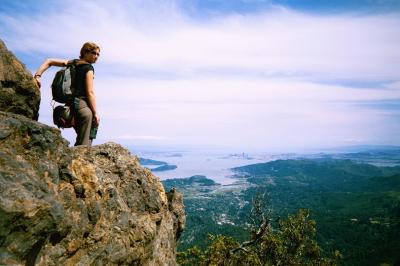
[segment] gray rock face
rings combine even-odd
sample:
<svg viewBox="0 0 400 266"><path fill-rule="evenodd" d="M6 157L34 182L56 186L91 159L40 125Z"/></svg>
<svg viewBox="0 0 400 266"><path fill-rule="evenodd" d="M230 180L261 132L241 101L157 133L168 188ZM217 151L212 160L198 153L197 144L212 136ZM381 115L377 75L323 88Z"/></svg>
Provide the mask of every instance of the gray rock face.
<svg viewBox="0 0 400 266"><path fill-rule="evenodd" d="M35 84L32 76L30 72L26 70L25 66L7 49L4 43L0 39L0 111L10 112L23 115L34 120L38 120L38 114L40 102L40 90Z"/></svg>
<svg viewBox="0 0 400 266"><path fill-rule="evenodd" d="M166 194L161 182L146 169L140 166L138 159L118 144L108 143L90 148L84 147L68 148L67 143L60 135L58 130L20 116L0 111L0 245L0 264L13 265L175 265L175 252L177 238L184 227L185 219L181 195L175 191Z"/></svg>
<svg viewBox="0 0 400 266"><path fill-rule="evenodd" d="M0 111L0 265L167 265L176 265L176 243L185 223L182 195L174 190L166 194L160 181L148 170L140 166L138 159L121 146L112 142L93 147L79 147L69 148L66 140L62 138L58 129L44 125L22 115ZM4 92L2 87L0 95L2 101ZM26 113L33 114L37 111L32 110Z"/></svg>

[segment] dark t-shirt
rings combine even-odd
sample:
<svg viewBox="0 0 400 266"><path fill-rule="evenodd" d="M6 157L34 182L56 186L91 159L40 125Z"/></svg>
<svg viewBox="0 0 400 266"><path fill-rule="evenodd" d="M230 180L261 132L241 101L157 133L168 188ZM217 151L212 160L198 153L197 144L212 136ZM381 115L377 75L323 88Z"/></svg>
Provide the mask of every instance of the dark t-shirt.
<svg viewBox="0 0 400 266"><path fill-rule="evenodd" d="M86 93L85 84L85 80L87 72L91 70L94 72L94 69L92 65L90 64L80 64L78 63L76 67L75 86L75 96L78 97L82 97L86 98L87 97Z"/></svg>

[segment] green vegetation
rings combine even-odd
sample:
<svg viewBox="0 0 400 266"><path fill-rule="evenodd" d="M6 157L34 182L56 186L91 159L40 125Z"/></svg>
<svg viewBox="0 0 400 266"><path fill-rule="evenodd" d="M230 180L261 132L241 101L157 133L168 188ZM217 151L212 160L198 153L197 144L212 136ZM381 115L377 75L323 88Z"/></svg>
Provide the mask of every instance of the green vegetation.
<svg viewBox="0 0 400 266"><path fill-rule="evenodd" d="M252 199L258 194L265 191L271 211L271 228L280 228L280 217L286 217L302 208L310 210L310 217L316 221L316 239L323 250L321 257L327 256L339 250L343 257L339 264L348 265L378 265L384 263L395 265L400 263L400 192L400 167L379 167L368 164L357 163L351 160L325 159L307 160L280 160L262 164L251 165L235 169L239 183L229 186L223 186L216 184L208 184L189 179L173 183L164 182L165 186L174 186L184 194L184 202L187 215L187 226L182 236L179 247L180 252L197 245L199 252L208 258L213 244L222 243L230 247L236 246L243 242L247 241L251 227L248 223ZM210 245L208 234L219 236L214 238Z"/></svg>
<svg viewBox="0 0 400 266"><path fill-rule="evenodd" d="M277 229L273 229L265 218L260 219L260 224L256 227L252 228L250 240L240 243L231 237L222 235L209 237L210 243L203 251L196 247L188 249L187 251L179 253L177 257L179 265L230 265L234 266L239 265L321 265L336 265L337 261L342 255L337 251L329 257L323 257L321 248L318 245L315 239L315 222L309 218L309 213L305 210L300 210L294 215L290 215L285 219L279 221Z"/></svg>
<svg viewBox="0 0 400 266"><path fill-rule="evenodd" d="M186 178L168 179L163 181L164 186L168 188L174 187L185 188L185 190L192 188L196 188L200 189L200 187L208 187L212 186L221 185L214 181L204 176L200 175L196 175L188 178Z"/></svg>

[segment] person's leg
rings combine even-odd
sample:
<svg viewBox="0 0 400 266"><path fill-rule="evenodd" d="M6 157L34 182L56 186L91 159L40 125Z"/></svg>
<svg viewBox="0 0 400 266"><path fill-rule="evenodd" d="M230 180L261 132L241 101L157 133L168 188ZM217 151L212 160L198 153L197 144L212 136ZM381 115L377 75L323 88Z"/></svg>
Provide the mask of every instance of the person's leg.
<svg viewBox="0 0 400 266"><path fill-rule="evenodd" d="M77 136L75 146L82 145L84 145L91 146L90 133L92 122L93 117L92 112L85 101L84 100L80 100L79 108L76 112L76 123L75 127L74 127L77 134Z"/></svg>

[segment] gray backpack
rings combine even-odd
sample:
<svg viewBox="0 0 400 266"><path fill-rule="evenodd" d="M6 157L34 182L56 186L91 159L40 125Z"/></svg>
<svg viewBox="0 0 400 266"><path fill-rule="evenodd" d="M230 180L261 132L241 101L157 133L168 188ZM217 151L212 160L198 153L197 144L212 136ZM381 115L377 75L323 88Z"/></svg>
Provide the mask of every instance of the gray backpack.
<svg viewBox="0 0 400 266"><path fill-rule="evenodd" d="M52 88L52 92L53 100L60 103L69 103L73 102L75 87L76 64L78 60L74 60L69 62L67 66L57 72L54 78L51 86Z"/></svg>

